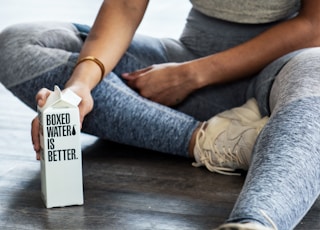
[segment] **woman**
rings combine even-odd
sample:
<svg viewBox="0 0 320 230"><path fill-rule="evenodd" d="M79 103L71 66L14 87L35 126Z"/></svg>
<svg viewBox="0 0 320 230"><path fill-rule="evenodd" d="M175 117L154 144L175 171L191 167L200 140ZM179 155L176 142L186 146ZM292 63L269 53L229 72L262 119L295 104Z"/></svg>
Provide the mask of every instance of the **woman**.
<svg viewBox="0 0 320 230"><path fill-rule="evenodd" d="M0 72L1 82L22 100L32 107L42 106L54 85L71 89L83 99L79 107L83 126L83 131L119 142L176 154L194 156L197 166L205 165L209 170L224 173L238 169L249 169L243 189L226 224L217 229L291 229L296 226L318 197L320 190L320 156L318 146L319 140L319 90L318 63L320 59L319 41L320 0L283 0L279 1L225 0L191 0L193 8L190 12L185 28L179 40L150 38L134 34L147 8L148 0L105 0L88 37L89 28L75 24L33 24L12 26L0 34L1 63ZM37 130L38 122L36 118L33 122L33 139L35 151L39 151ZM261 132L266 122L270 114L270 119ZM37 100L33 100L35 93Z"/></svg>

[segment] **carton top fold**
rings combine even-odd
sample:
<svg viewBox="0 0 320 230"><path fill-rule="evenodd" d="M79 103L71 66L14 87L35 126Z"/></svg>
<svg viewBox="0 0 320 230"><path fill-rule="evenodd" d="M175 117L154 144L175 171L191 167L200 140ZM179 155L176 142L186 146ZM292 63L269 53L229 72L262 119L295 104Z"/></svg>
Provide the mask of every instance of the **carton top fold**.
<svg viewBox="0 0 320 230"><path fill-rule="evenodd" d="M71 90L67 89L63 91L62 92L58 86L56 86L55 85L54 90L49 96L44 106L40 108L40 110L44 110L50 107L56 108L67 107L77 107L81 100L81 98L73 92Z"/></svg>

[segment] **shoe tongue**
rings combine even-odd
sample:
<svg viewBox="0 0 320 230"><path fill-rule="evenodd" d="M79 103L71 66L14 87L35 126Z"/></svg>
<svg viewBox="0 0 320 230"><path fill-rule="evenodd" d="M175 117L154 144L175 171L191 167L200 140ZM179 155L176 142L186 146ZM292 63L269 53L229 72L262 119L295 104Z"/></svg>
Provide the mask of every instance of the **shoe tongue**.
<svg viewBox="0 0 320 230"><path fill-rule="evenodd" d="M231 120L232 123L226 131L227 131L227 135L228 139L234 140L234 139L238 138L245 132L252 127L245 125L241 124L241 122L236 120Z"/></svg>

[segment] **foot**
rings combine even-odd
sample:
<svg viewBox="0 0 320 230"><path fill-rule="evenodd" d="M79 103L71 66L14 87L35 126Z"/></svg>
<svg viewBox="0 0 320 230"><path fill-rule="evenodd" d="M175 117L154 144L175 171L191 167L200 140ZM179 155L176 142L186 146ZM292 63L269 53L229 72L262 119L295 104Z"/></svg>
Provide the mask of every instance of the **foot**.
<svg viewBox="0 0 320 230"><path fill-rule="evenodd" d="M229 175L237 175L233 172L237 169L246 170L247 171L251 160L252 150L258 135L268 120L268 117L261 118L261 116L255 99L250 99L247 103L242 106L223 112L215 116L208 121L204 122L197 135L194 151L194 155L196 162L192 165L196 167L206 166L210 171Z"/></svg>

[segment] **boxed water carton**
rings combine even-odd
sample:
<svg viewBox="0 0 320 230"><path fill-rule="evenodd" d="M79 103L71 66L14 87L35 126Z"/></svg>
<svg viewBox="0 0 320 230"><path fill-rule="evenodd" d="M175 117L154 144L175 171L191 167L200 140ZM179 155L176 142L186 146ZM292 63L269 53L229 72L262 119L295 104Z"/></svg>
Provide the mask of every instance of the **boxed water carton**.
<svg viewBox="0 0 320 230"><path fill-rule="evenodd" d="M40 156L41 172L41 190L43 200L47 208L68 206L73 205L83 205L83 189L82 166L82 159L80 137L80 125L78 105L82 99L70 90L61 91L56 85L54 90L47 99L46 104L42 107L38 107L38 113L40 124L40 136L41 152Z"/></svg>

